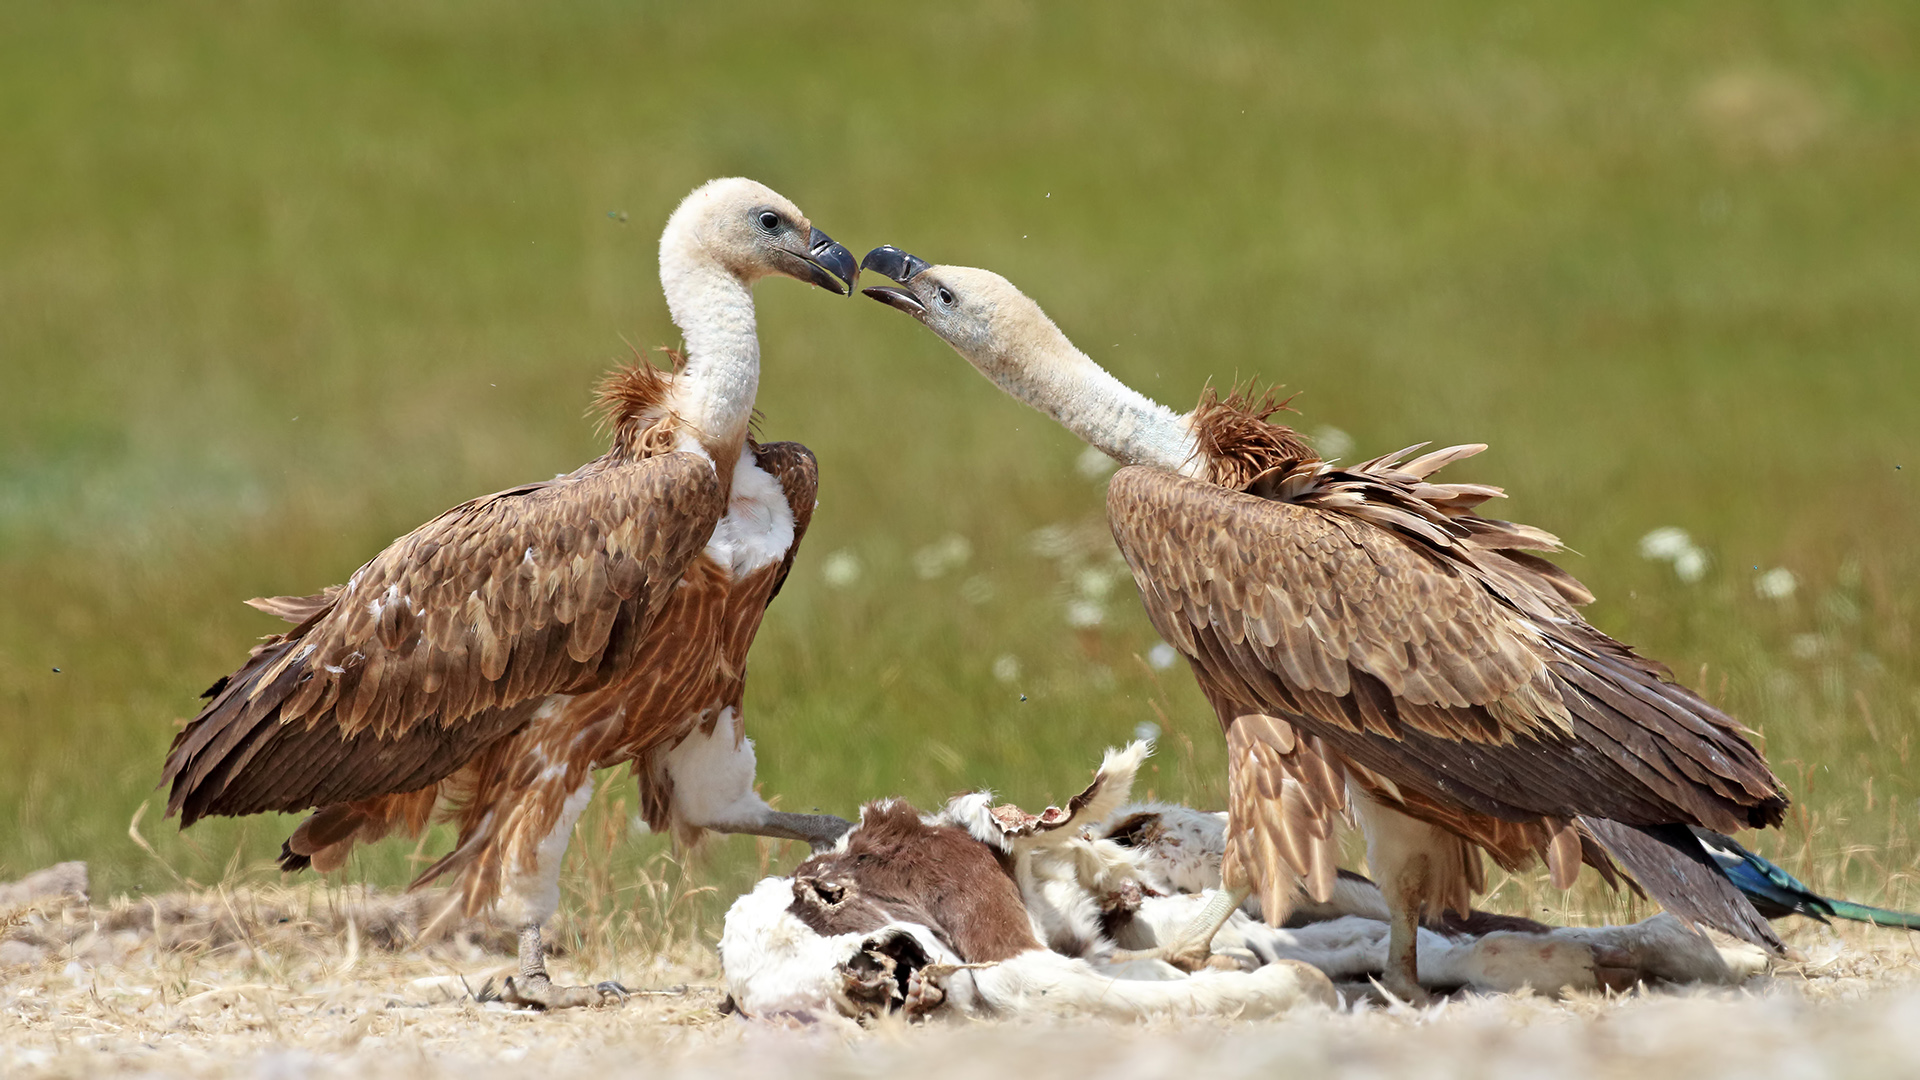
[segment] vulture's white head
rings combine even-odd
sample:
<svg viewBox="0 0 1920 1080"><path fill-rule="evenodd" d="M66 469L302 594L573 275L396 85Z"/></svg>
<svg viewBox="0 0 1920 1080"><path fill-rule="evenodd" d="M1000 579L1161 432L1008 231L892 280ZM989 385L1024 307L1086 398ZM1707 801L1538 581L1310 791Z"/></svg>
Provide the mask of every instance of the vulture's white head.
<svg viewBox="0 0 1920 1080"><path fill-rule="evenodd" d="M1031 369L1055 359L1062 349L1073 350L1071 343L1039 305L1001 275L979 268L934 265L894 247L886 246L869 251L861 265L899 284L866 288L864 294L914 316L992 380L1010 390L1024 382Z"/></svg>
<svg viewBox="0 0 1920 1080"><path fill-rule="evenodd" d="M688 195L670 217L660 241L661 274L669 296L675 294L674 281L687 275L718 268L748 287L765 276L781 275L819 286L838 295L850 295L858 270L851 253L812 224L791 201L764 185L744 177L711 180Z"/></svg>

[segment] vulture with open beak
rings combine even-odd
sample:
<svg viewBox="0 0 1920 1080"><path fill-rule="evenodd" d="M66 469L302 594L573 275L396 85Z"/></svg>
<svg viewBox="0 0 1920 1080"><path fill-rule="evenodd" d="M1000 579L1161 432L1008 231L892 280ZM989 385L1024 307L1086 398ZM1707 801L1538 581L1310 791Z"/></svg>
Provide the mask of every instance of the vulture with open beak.
<svg viewBox="0 0 1920 1080"><path fill-rule="evenodd" d="M520 928L520 979L506 982L506 1000L545 1008L619 997L619 987L555 987L545 969L540 925L556 910L562 856L600 768L629 762L638 778L643 818L689 842L706 829L830 843L850 825L837 817L774 812L753 790L755 759L740 717L747 652L767 606L786 578L815 506L815 457L798 443L758 443L749 434L760 370L752 286L764 276L786 276L847 296L858 273L851 254L820 231L787 199L751 179L721 179L694 190L670 217L660 242L660 276L672 318L685 335L684 364L671 374L643 364L610 374L598 396L613 436L610 451L570 473L471 500L401 537L339 585L312 596L255 600L253 605L296 625L255 648L249 661L209 689L206 704L176 737L163 767L169 810L186 827L205 816L313 809L284 845L282 867L336 869L356 843L423 830L439 804L459 826L458 845L415 883L450 875L469 915L496 901Z"/></svg>
<svg viewBox="0 0 1920 1080"><path fill-rule="evenodd" d="M1169 957L1197 962L1220 923L1253 891L1269 921L1283 921L1297 887L1322 900L1334 883L1333 817L1350 808L1368 838L1368 862L1392 909L1388 990L1417 1000L1416 926L1423 915L1468 911L1470 895L1485 886L1480 850L1511 870L1544 859L1557 886L1569 886L1584 862L1613 882L1620 866L1676 915L1778 950L1780 942L1688 827L1727 832L1779 824L1789 800L1739 723L1673 680L1670 672L1586 623L1576 609L1593 597L1575 578L1541 556L1561 546L1548 532L1475 513L1499 488L1434 481L1439 469L1485 448L1464 445L1413 456L1419 447L1347 467L1323 460L1290 429L1270 422L1274 398L1206 393L1195 411L1181 415L1129 388L1076 348L1035 303L1002 277L981 269L932 265L894 247L869 252L862 266L896 282L865 293L918 319L1002 389L1044 412L1123 465L1108 486L1108 520L1158 633L1185 656L1224 727L1229 749L1230 831L1223 891Z"/></svg>

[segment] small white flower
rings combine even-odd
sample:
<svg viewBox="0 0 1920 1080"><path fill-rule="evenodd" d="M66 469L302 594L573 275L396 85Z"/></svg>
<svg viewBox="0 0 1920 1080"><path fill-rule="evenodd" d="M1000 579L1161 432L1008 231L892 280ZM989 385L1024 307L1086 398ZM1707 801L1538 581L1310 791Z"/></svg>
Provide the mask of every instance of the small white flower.
<svg viewBox="0 0 1920 1080"><path fill-rule="evenodd" d="M1030 535L1029 542L1030 549L1036 554L1048 558L1059 558L1072 553L1074 546L1071 527L1061 524L1054 524L1037 529Z"/></svg>
<svg viewBox="0 0 1920 1080"><path fill-rule="evenodd" d="M1075 578L1075 586L1081 597L1095 600L1104 599L1111 591L1114 575L1109 571L1098 568L1087 568L1080 571Z"/></svg>
<svg viewBox="0 0 1920 1080"><path fill-rule="evenodd" d="M1004 684L1009 684L1017 680L1020 674L1020 663L1017 657L1012 654L1003 654L994 660L992 667L992 673L997 680Z"/></svg>
<svg viewBox="0 0 1920 1080"><path fill-rule="evenodd" d="M1323 458L1332 459L1344 458L1353 451L1355 444L1351 436L1339 428L1330 426L1322 426L1312 434L1310 441Z"/></svg>
<svg viewBox="0 0 1920 1080"><path fill-rule="evenodd" d="M1651 560L1676 561L1684 554L1694 549L1693 541L1685 529L1673 526L1655 528L1642 537L1639 546L1640 553L1645 558Z"/></svg>
<svg viewBox="0 0 1920 1080"><path fill-rule="evenodd" d="M918 576L927 581L942 576L949 571L963 565L971 558L972 550L969 541L959 534L950 534L933 543L920 549L912 557Z"/></svg>
<svg viewBox="0 0 1920 1080"><path fill-rule="evenodd" d="M1083 599L1075 599L1067 604L1065 616L1068 625L1077 629L1085 629L1099 626L1104 620L1104 608L1098 601Z"/></svg>
<svg viewBox="0 0 1920 1080"><path fill-rule="evenodd" d="M1134 727L1133 736L1135 740L1150 741L1157 740L1161 733L1161 728L1157 723L1150 721L1142 721Z"/></svg>
<svg viewBox="0 0 1920 1080"><path fill-rule="evenodd" d="M1115 470L1117 463L1105 453L1093 446L1087 446L1076 459L1075 468L1078 473L1089 480L1100 480Z"/></svg>
<svg viewBox="0 0 1920 1080"><path fill-rule="evenodd" d="M1679 527L1668 526L1654 529L1641 538L1639 547L1642 557L1652 560L1669 561L1682 581L1692 583L1704 577L1712 561L1705 550L1696 545L1687 532Z"/></svg>
<svg viewBox="0 0 1920 1080"><path fill-rule="evenodd" d="M1706 553L1698 548L1690 547L1675 557L1673 561L1674 570L1683 582L1692 583L1698 581L1706 574L1709 564L1709 559Z"/></svg>
<svg viewBox="0 0 1920 1080"><path fill-rule="evenodd" d="M1062 523L1043 527L1030 534L1029 547L1032 552L1045 558L1064 560L1077 559L1103 549L1112 549L1110 534L1103 521L1096 523L1090 522L1077 526Z"/></svg>
<svg viewBox="0 0 1920 1080"><path fill-rule="evenodd" d="M1169 668L1177 661L1179 653L1167 642L1160 642L1152 646L1147 655L1147 659L1151 667L1156 670L1164 670Z"/></svg>
<svg viewBox="0 0 1920 1080"><path fill-rule="evenodd" d="M834 588L842 588L852 585L861 578L864 568L861 560L852 549L840 549L829 554L824 561L821 572L826 584Z"/></svg>
<svg viewBox="0 0 1920 1080"><path fill-rule="evenodd" d="M1791 597L1797 589L1797 579L1791 571L1785 568L1774 568L1760 575L1755 582L1755 592L1761 598L1779 600Z"/></svg>

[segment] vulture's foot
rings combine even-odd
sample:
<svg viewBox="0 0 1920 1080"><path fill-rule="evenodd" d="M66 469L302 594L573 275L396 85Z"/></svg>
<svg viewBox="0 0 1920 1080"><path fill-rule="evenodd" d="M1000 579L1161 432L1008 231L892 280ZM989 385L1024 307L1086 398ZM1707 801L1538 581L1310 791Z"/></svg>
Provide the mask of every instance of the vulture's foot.
<svg viewBox="0 0 1920 1080"><path fill-rule="evenodd" d="M1241 958L1231 955L1216 957L1213 947L1214 937L1249 895L1249 889L1241 888L1210 890L1204 907L1173 940L1163 942L1157 948L1136 952L1123 952L1115 958L1122 961L1153 959L1162 961L1188 973L1210 968L1234 970L1246 967Z"/></svg>
<svg viewBox="0 0 1920 1080"><path fill-rule="evenodd" d="M1393 1000L1415 1007L1426 1007L1435 1001L1434 995L1416 981L1407 977L1405 973L1389 969L1374 983Z"/></svg>
<svg viewBox="0 0 1920 1080"><path fill-rule="evenodd" d="M1194 973L1204 970L1224 970L1233 971L1242 970L1243 964L1235 956L1213 953L1210 940L1190 940L1181 945L1176 945L1165 950L1161 958L1167 963L1188 973Z"/></svg>
<svg viewBox="0 0 1920 1080"><path fill-rule="evenodd" d="M544 972L530 976L508 977L496 992L490 981L475 997L481 1002L497 1000L505 1004L544 1011L557 1009L606 1006L624 1003L632 993L617 981L606 981L590 986L556 986Z"/></svg>
<svg viewBox="0 0 1920 1080"><path fill-rule="evenodd" d="M1243 971L1253 970L1261 965L1256 955L1245 949L1229 949L1214 953L1206 942L1190 942L1183 945L1178 944L1141 950L1116 950L1107 960L1108 965L1121 965L1138 962L1162 962L1189 974L1204 970Z"/></svg>

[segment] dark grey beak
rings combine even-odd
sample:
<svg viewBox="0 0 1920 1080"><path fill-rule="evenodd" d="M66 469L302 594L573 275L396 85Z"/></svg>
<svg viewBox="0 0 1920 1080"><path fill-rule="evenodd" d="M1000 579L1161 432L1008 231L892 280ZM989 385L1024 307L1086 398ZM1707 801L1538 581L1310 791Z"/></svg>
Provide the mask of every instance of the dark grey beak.
<svg viewBox="0 0 1920 1080"><path fill-rule="evenodd" d="M862 261L862 268L904 284L930 267L929 263L890 245L871 250ZM921 319L927 314L927 308L907 290L893 287L870 287L862 291L869 297Z"/></svg>
<svg viewBox="0 0 1920 1080"><path fill-rule="evenodd" d="M899 283L906 283L919 274L929 268L931 264L896 247L886 245L874 249L865 256L861 264L862 269L871 270Z"/></svg>
<svg viewBox="0 0 1920 1080"><path fill-rule="evenodd" d="M850 295L858 274L858 268L850 251L817 228L812 228L809 239L807 254L801 257L804 280L838 295Z"/></svg>

